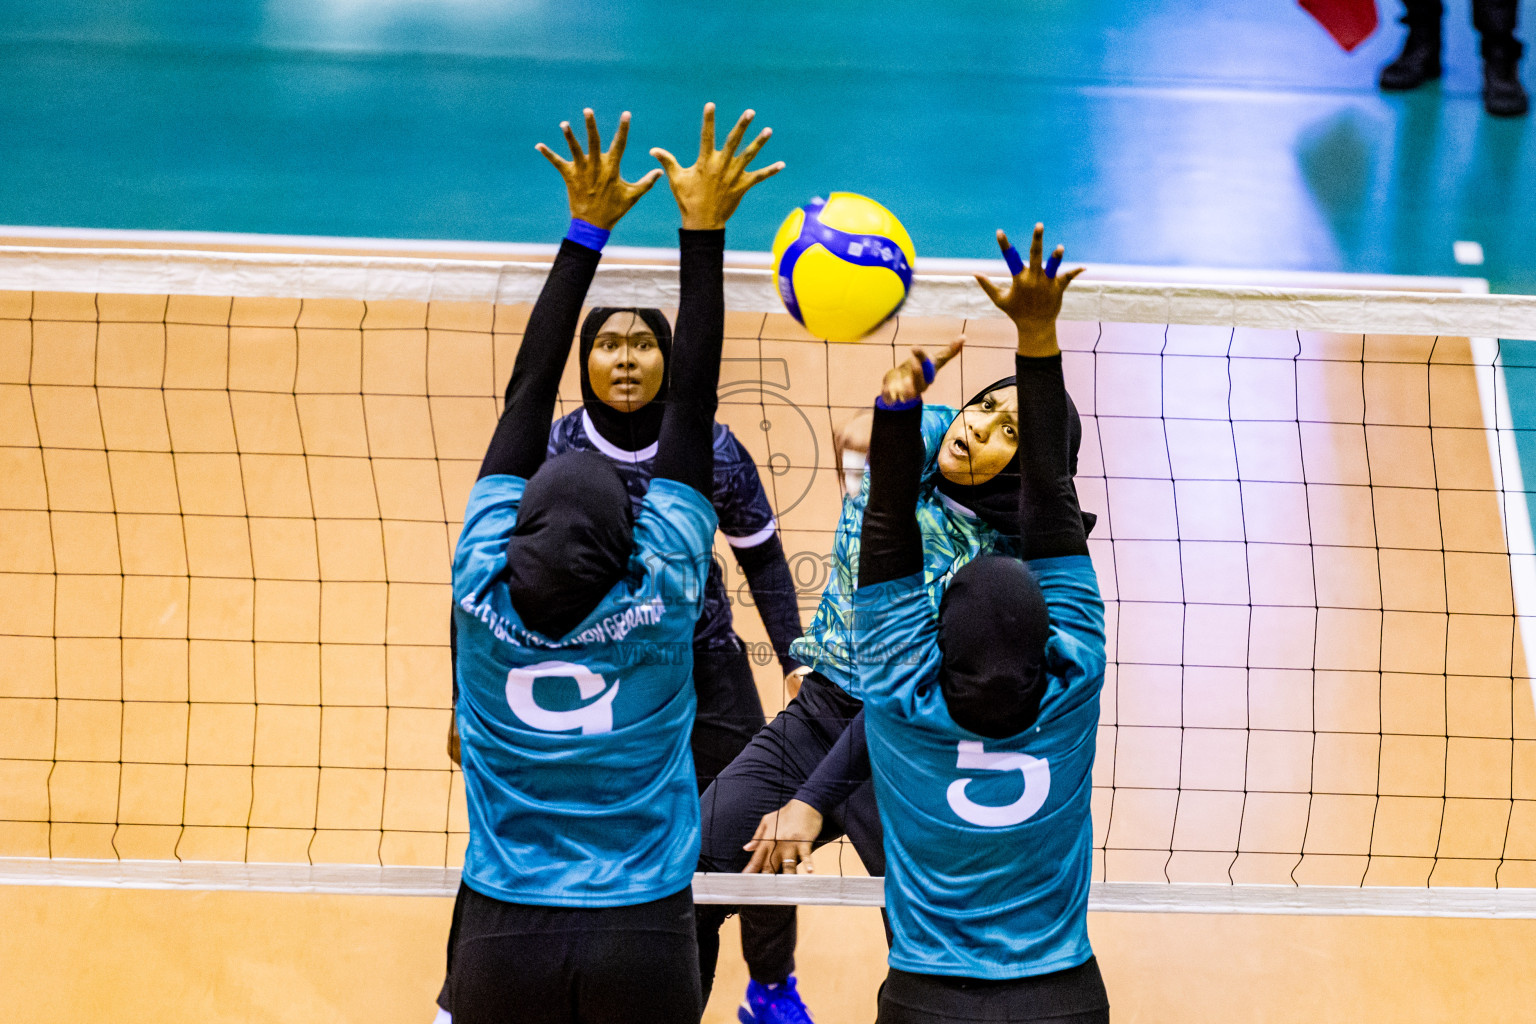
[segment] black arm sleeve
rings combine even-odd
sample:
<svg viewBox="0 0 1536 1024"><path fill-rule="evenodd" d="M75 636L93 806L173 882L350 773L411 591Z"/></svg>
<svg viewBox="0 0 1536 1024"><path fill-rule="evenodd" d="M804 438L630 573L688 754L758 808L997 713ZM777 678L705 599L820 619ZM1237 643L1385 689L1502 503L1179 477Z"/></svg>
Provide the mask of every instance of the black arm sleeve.
<svg viewBox="0 0 1536 1024"><path fill-rule="evenodd" d="M1020 520L1025 560L1088 554L1085 530L1070 469L1069 415L1060 354L1043 358L1015 357L1020 421L1019 459L1021 472Z"/></svg>
<svg viewBox="0 0 1536 1024"><path fill-rule="evenodd" d="M680 302L673 347L669 401L663 416L654 476L674 480L691 487L707 498L713 497L713 424L718 401L718 383L724 329L723 258L725 231L680 230Z"/></svg>
<svg viewBox="0 0 1536 1024"><path fill-rule="evenodd" d="M455 706L459 695L459 686L457 678L457 644L458 634L456 616L450 614L450 673L452 685L452 701Z"/></svg>
<svg viewBox="0 0 1536 1024"><path fill-rule="evenodd" d="M923 570L921 534L915 512L925 453L921 432L922 406L918 405L898 412L875 407L869 454L870 491L862 522L859 560L858 587L894 580Z"/></svg>
<svg viewBox="0 0 1536 1024"><path fill-rule="evenodd" d="M789 645L802 634L798 597L780 538L776 533L767 540L750 548L731 548L746 577L751 593L782 669L785 675L799 667L799 663L788 655Z"/></svg>
<svg viewBox="0 0 1536 1024"><path fill-rule="evenodd" d="M531 477L545 459L559 382L575 334L580 312L602 254L566 238L561 247L527 323L508 386L504 409L479 472L479 477L502 474Z"/></svg>
<svg viewBox="0 0 1536 1024"><path fill-rule="evenodd" d="M857 788L872 777L872 771L866 739L864 713L862 709L844 731L827 755L797 792L794 798L813 807L825 817L847 800Z"/></svg>

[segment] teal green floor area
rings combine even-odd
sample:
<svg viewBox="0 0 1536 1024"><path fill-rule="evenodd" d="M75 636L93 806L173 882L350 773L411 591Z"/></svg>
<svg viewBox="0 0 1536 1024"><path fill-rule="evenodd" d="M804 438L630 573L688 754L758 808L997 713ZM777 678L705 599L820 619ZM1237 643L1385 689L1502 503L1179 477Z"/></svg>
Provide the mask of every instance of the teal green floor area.
<svg viewBox="0 0 1536 1024"><path fill-rule="evenodd" d="M880 0L721 3L717 0L59 0L0 0L0 224L551 242L564 230L563 191L532 144L558 141L557 122L593 105L608 127L625 106L636 114L629 170L647 169L651 144L690 152L705 99L733 112L751 104L778 133L765 155L790 167L748 200L732 226L731 247L763 250L788 208L834 189L860 190L888 204L908 225L921 256L991 256L991 230L1045 220L1073 257L1101 262L1487 276L1498 290L1536 291L1536 137L1528 120L1496 121L1481 113L1479 63L1466 0L1448 2L1445 80L1413 95L1380 96L1373 77L1402 39L1391 0L1382 29L1355 54L1346 56L1295 3L1204 0ZM618 229L616 243L668 245L677 219L671 199L657 191ZM1487 264L1461 268L1451 254L1455 240L1480 242Z"/></svg>

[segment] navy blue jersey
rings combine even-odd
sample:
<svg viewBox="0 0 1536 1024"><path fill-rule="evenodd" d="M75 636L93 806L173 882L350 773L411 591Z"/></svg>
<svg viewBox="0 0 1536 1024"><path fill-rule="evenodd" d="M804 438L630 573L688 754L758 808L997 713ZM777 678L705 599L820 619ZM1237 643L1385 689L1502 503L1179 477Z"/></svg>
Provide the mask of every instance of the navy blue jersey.
<svg viewBox="0 0 1536 1024"><path fill-rule="evenodd" d="M721 531L732 548L750 548L769 540L777 530L774 513L751 457L729 428L717 422L714 426L714 486L713 503ZM612 460L624 481L636 514L651 484L657 443L632 453L615 446L600 435L584 409L578 409L553 423L548 448L548 456L574 450L597 452ZM734 635L732 615L720 565L712 558L704 593L704 605L693 636L696 648L735 648L739 642Z"/></svg>
<svg viewBox="0 0 1536 1024"><path fill-rule="evenodd" d="M890 966L914 973L1003 980L1055 972L1080 965L1092 955L1086 925L1092 853L1091 775L1105 662L1104 609L1091 559L1084 555L1030 561L1051 613L1051 633L1045 650L1048 684L1036 723L1020 735L997 740L983 737L954 724L939 685L938 621L923 573L858 589L854 595L858 680L887 856L885 896L893 938Z"/></svg>
<svg viewBox="0 0 1536 1024"><path fill-rule="evenodd" d="M456 705L470 828L463 878L474 890L502 901L538 905L608 907L632 905L672 895L689 884L699 851L699 803L689 741L695 710L692 639L716 518L708 502L692 488L670 479L654 481L635 519L633 552L626 575L570 634L555 641L525 627L510 601L505 576L508 544L527 482L518 476L494 475L480 479L472 489L454 561L453 587L459 693Z"/></svg>

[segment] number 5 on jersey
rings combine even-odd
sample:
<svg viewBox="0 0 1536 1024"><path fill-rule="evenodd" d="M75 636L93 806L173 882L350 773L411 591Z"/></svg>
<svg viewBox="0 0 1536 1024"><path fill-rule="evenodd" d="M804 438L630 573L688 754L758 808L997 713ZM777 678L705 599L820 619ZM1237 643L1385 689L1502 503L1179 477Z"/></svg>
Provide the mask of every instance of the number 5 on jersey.
<svg viewBox="0 0 1536 1024"><path fill-rule="evenodd" d="M958 746L957 768L988 771L1018 771L1023 775L1024 789L1018 800L1001 806L979 804L968 798L965 789L975 779L968 777L955 780L948 787L946 796L950 807L962 820L974 825L997 828L1014 826L1024 822L1040 810L1049 795L1050 777L1048 760L1021 753L985 752L983 743L978 741L959 741Z"/></svg>

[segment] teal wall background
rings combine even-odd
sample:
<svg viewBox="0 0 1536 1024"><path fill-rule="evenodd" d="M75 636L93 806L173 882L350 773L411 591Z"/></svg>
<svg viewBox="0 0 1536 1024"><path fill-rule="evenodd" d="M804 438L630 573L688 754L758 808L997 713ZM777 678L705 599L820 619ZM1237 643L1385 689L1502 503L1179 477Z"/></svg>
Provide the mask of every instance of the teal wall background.
<svg viewBox="0 0 1536 1024"><path fill-rule="evenodd" d="M557 239L564 223L560 185L531 145L559 139L555 124L592 104L610 126L623 105L636 112L632 174L649 166L648 145L688 150L706 98L733 112L751 104L778 133L768 153L790 167L746 204L732 228L732 247L764 249L787 208L836 188L866 191L899 212L923 255L992 256L991 229L1044 219L1076 258L1114 262L1488 276L1497 288L1536 291L1536 137L1526 121L1496 122L1481 113L1479 64L1465 0L1448 4L1445 81L1416 95L1381 97L1372 83L1402 37L1389 2L1382 30L1354 55L1345 55L1295 4L1176 0L851 0L738 5L711 0L123 0L115 2L0 0L0 224L532 241ZM640 205L615 240L634 245L668 245L677 215L660 192ZM1455 239L1481 241L1487 266L1459 269L1451 257Z"/></svg>

